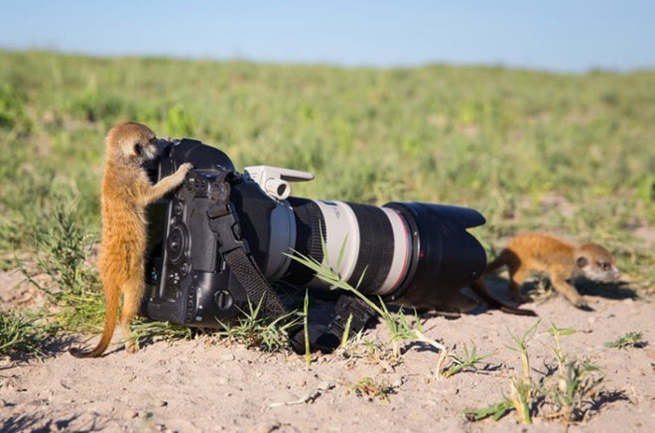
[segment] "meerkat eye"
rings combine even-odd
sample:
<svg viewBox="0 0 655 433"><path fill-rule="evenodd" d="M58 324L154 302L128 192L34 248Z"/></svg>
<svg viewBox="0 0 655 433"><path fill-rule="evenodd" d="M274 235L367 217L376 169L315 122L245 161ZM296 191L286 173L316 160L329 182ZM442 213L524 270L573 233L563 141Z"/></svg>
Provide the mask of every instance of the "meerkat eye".
<svg viewBox="0 0 655 433"><path fill-rule="evenodd" d="M142 154L143 149L141 143L136 143L134 147L135 154L139 156L143 155Z"/></svg>
<svg viewBox="0 0 655 433"><path fill-rule="evenodd" d="M610 269L611 266L610 263L606 262L597 262L598 265L601 269L606 271Z"/></svg>

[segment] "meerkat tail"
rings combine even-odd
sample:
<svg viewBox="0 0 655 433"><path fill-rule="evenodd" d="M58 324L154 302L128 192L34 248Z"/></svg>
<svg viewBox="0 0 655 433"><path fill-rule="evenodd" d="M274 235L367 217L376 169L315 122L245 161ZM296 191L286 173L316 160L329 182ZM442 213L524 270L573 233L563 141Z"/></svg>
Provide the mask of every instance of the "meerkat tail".
<svg viewBox="0 0 655 433"><path fill-rule="evenodd" d="M470 284L471 289L490 307L501 310L503 312L509 314L525 316L538 316L533 310L526 309L522 309L510 306L495 298L490 294L482 277Z"/></svg>
<svg viewBox="0 0 655 433"><path fill-rule="evenodd" d="M505 313L516 315L523 316L537 317L538 316L535 311L534 311L530 309L525 309L517 308L503 304L501 304L500 310Z"/></svg>
<svg viewBox="0 0 655 433"><path fill-rule="evenodd" d="M487 274L493 272L499 268L507 264L507 258L508 254L507 250L502 250L500 254L492 261L487 264L484 274Z"/></svg>
<svg viewBox="0 0 655 433"><path fill-rule="evenodd" d="M111 342L118 319L118 310L120 289L117 285L116 287L112 287L105 291L106 295L106 313L103 331L101 338L97 346L92 351L84 351L79 348L73 348L69 349L69 353L78 358L100 357L103 354Z"/></svg>

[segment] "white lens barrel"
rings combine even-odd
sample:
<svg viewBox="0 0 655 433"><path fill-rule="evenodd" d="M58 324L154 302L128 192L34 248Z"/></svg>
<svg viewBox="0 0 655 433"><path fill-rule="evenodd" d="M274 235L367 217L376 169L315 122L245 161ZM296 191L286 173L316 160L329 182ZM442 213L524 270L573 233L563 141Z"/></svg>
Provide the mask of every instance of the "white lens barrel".
<svg viewBox="0 0 655 433"><path fill-rule="evenodd" d="M327 255L323 260L323 264L328 266L339 274L343 280L348 280L352 274L357 263L357 258L359 253L360 241L360 234L356 216L348 204L337 201L319 201L315 201L324 217L326 232L322 234L327 243L326 247ZM326 284L316 278L312 283L322 285Z"/></svg>
<svg viewBox="0 0 655 433"><path fill-rule="evenodd" d="M359 287L365 294L385 295L391 293L399 287L407 273L411 256L411 239L404 218L396 211L392 209L355 205L355 209L347 203L338 201L314 201L318 206L323 216L325 224L325 232L322 236L326 241L327 258L323 257L323 264L335 270L344 281L349 281L353 286L357 284L361 273L387 273L373 278L373 274L363 279L369 281L373 280L379 283L372 287ZM387 230L381 233L371 232L371 227L360 227L360 223L365 219L358 219L357 212L362 212L362 207L373 208L379 210L378 219L387 224ZM378 244L385 244L388 248L384 250L368 252L367 256L362 256L363 250L372 244L362 244L364 235L371 236L385 236L387 239L377 239ZM369 263L358 263L367 257L371 257L371 253L379 259L378 265L383 261L387 266L369 266ZM324 282L315 277L308 286L325 286ZM360 269L354 279L351 278L355 269Z"/></svg>

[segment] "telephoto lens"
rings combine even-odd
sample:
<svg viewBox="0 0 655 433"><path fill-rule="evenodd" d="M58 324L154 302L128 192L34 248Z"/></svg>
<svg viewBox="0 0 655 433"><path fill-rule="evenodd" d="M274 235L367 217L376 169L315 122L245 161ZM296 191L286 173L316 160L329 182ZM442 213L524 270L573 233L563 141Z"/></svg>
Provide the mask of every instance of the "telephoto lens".
<svg viewBox="0 0 655 433"><path fill-rule="evenodd" d="M335 201L325 201L290 198L289 202L293 210L296 224L296 239L294 250L319 262L325 262L321 240L325 241L330 266L345 280L364 294L381 296L386 300L418 308L441 308L444 304L444 297L450 291L457 290L479 277L486 264L486 256L483 248L466 229L483 224L485 220L478 212L467 208L432 204L391 202L381 207ZM311 271L298 262L292 262L285 280L296 285L327 288L326 284L313 275Z"/></svg>

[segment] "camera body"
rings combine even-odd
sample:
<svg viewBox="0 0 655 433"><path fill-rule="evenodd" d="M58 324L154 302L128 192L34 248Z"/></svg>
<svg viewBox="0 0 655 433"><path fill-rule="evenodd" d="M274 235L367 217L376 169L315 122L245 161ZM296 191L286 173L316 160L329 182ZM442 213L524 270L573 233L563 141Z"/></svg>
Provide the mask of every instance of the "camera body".
<svg viewBox="0 0 655 433"><path fill-rule="evenodd" d="M383 300L417 308L433 308L449 311L461 299L460 289L480 276L486 265L485 250L466 229L484 223L484 218L473 209L424 203L389 203L381 207L335 201L323 201L289 197L289 182L312 179L312 174L264 166L247 168L245 174L237 173L229 157L221 151L194 140L184 139L164 143L159 158L146 168L153 183L173 173L182 163L189 162L195 166L182 185L174 193L148 206L149 221L146 274L147 289L141 313L152 319L209 328L232 322L248 309L248 293L225 260L225 251L235 243L252 259L269 282L280 281L296 287L330 288L305 267L290 258L296 254L302 254L335 269L343 279L367 295L381 296ZM218 234L212 208L218 202L227 203L222 236Z"/></svg>

